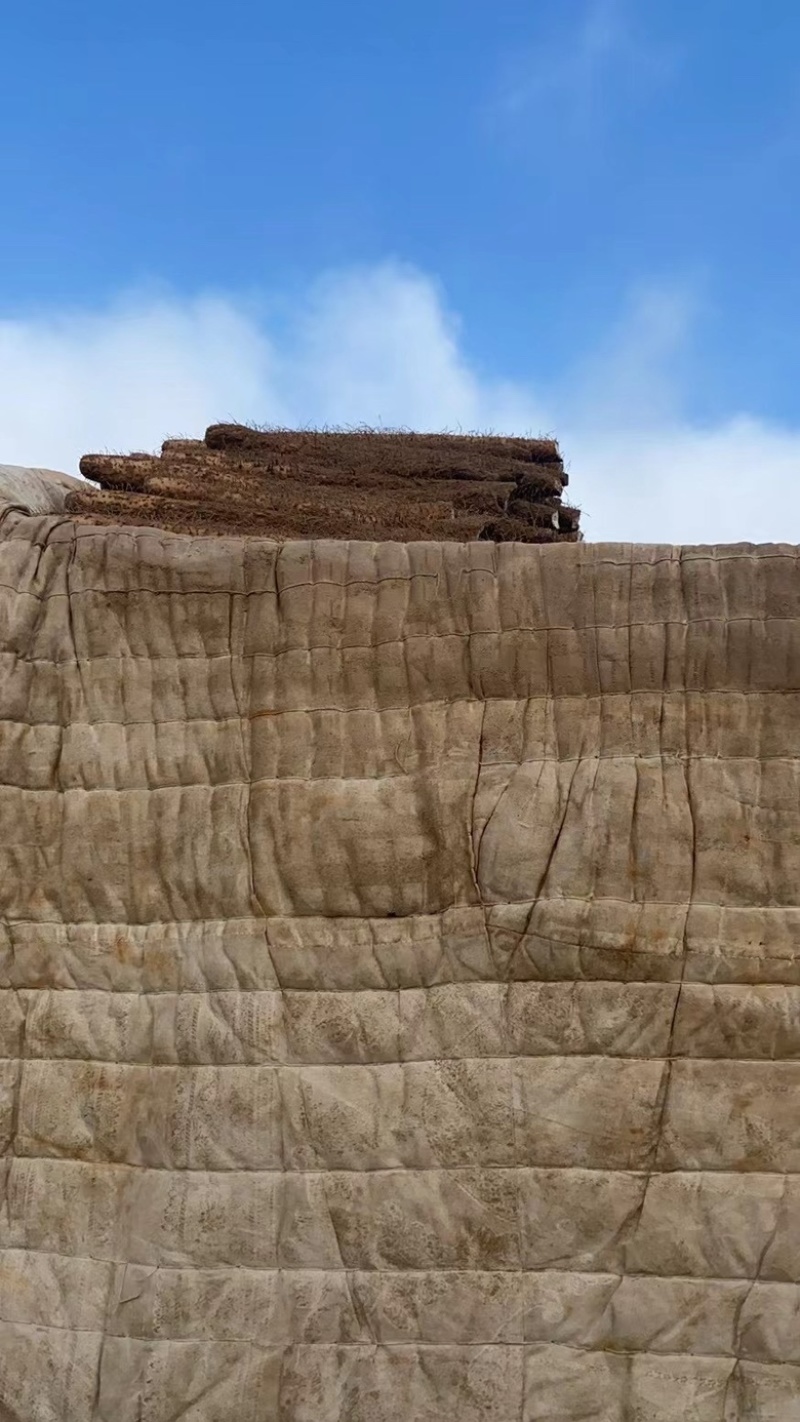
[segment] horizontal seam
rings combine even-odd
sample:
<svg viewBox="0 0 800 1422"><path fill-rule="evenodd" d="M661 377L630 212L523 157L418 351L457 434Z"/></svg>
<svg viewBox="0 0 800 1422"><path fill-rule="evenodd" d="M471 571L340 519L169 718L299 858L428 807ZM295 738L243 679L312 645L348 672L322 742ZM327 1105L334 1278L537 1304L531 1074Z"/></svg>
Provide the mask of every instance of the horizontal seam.
<svg viewBox="0 0 800 1422"><path fill-rule="evenodd" d="M316 774L312 772L254 776L237 780L166 780L156 784L149 783L63 784L55 789L50 782L33 785L7 779L0 784L0 791L17 790L24 794L48 795L59 798L74 795L153 793L201 789L224 790L270 785L360 784L406 783L415 777L427 776L435 782L439 771L459 763L455 757L444 758L431 755L410 769L392 768L391 763L372 774ZM649 762L662 768L673 764L687 765L712 763L723 771L728 764L748 764L759 766L775 763L797 765L800 750L795 754L755 755L737 755L674 751L593 753L571 756L558 755L529 757L518 760L484 760L479 763L479 774L491 769L521 769L528 766L585 764L626 762L634 766ZM61 779L66 779L68 774L61 759ZM464 756L465 766L474 762ZM97 764L96 753L90 761ZM179 758L173 751L171 759Z"/></svg>
<svg viewBox="0 0 800 1422"><path fill-rule="evenodd" d="M578 1171L599 1174L621 1174L647 1177L649 1172L645 1167L604 1165L584 1166L562 1161L533 1161L526 1165L457 1163L431 1166L407 1166L346 1167L333 1165L315 1169L289 1169L282 1166L247 1166L211 1167L180 1165L151 1165L101 1156L86 1156L77 1161L69 1154L26 1154L18 1149L13 1159L17 1161L75 1163L103 1169L118 1168L169 1176L187 1176L210 1175L221 1177L243 1174L263 1178L314 1177L329 1178L333 1175L367 1178L378 1176L445 1176L499 1174L512 1175L526 1171ZM676 1165L670 1169L657 1171L657 1176L683 1175L728 1176L732 1174L745 1176L776 1175L783 1179L800 1179L800 1170L736 1171L729 1165L690 1167L686 1165ZM648 1147L643 1147L641 1154L644 1159L648 1154ZM21 1129L16 1137L18 1142L23 1134Z"/></svg>
<svg viewBox="0 0 800 1422"><path fill-rule="evenodd" d="M800 1289L800 1280L771 1279L762 1275L727 1275L648 1272L644 1270L595 1269L544 1264L539 1266L524 1264L507 1268L418 1266L397 1268L339 1264L330 1266L225 1264L167 1264L155 1266L147 1260L132 1260L122 1256L110 1258L85 1254L15 1245L0 1245L0 1256L17 1254L26 1258L68 1260L76 1264L95 1263L109 1268L130 1267L146 1271L157 1268L159 1275L229 1274L233 1277L254 1274L279 1277L288 1274L334 1275L357 1274L398 1279L437 1276L481 1280L538 1278L543 1275L576 1276L592 1280L598 1278L702 1284L738 1284L744 1287L754 1284L772 1287Z"/></svg>
<svg viewBox="0 0 800 1422"><path fill-rule="evenodd" d="M243 999L305 997L311 992L322 998L352 995L369 995L395 1001L398 993L433 995L442 992L476 990L503 996L510 991L554 987L586 987L645 988L668 996L678 986L678 980L641 979L582 979L574 977L512 980L498 977L477 980L404 984L346 988L331 988L324 985L302 986L276 984L264 987L202 988L148 988L124 987L113 990L119 995L142 1001L152 996L168 996L179 999L183 996L205 995L212 1000L227 993L235 993ZM15 996L21 991L50 993L54 991L83 998L108 995L109 988L94 986L80 988L35 984L0 985L0 993ZM727 991L749 993L757 986L783 994L800 990L800 984L709 983L704 980L688 981L687 986L714 993L720 986Z"/></svg>
<svg viewBox="0 0 800 1422"><path fill-rule="evenodd" d="M796 1056L772 1057L735 1055L731 1053L712 1055L685 1053L664 1054L655 1052L649 1055L603 1050L489 1053L452 1056L445 1051L435 1057L396 1056L350 1061L275 1058L204 1062L185 1058L178 1061L159 1061L128 1059L119 1056L105 1057L53 1054L39 1057L31 1052L23 1057L0 1055L0 1064L48 1065L59 1069L69 1065L127 1068L149 1072L170 1070L175 1072L208 1071L301 1071L306 1068L321 1069L331 1073L356 1069L373 1071L409 1067L479 1064L482 1068L494 1063L557 1062L584 1061L646 1064L683 1063L741 1065L800 1069L800 1045Z"/></svg>
<svg viewBox="0 0 800 1422"><path fill-rule="evenodd" d="M295 1169L197 1168L150 1166L117 1161L98 1161L65 1156L27 1156L15 1155L6 1158L10 1168L36 1165L77 1170L89 1169L96 1174L99 1165L104 1171L159 1175L168 1174L176 1177L207 1176L221 1178L244 1176L254 1179L268 1177L271 1182L292 1178L326 1180L359 1175L367 1179L383 1176L421 1175L446 1179L468 1176L474 1178L487 1174L511 1177L566 1174L595 1177L624 1177L629 1180L667 1180L678 1177L728 1178L733 1195L743 1181L800 1179L800 1173L776 1169L744 1171L723 1167L677 1167L652 1171L646 1167L601 1166L552 1164L506 1165L474 1165L415 1167L386 1167L369 1170L351 1170L338 1167ZM0 1157L0 1177L3 1162Z"/></svg>
<svg viewBox="0 0 800 1422"><path fill-rule="evenodd" d="M648 910L671 909L687 911L687 900L665 900L649 898L637 900L605 895L582 898L560 897L485 900L483 904L467 901L450 904L445 908L414 911L390 916L320 912L296 913L284 912L257 919L250 915L232 915L218 918L152 919L138 921L130 919L93 919L79 920L18 918L10 914L0 915L0 925L40 928L109 928L120 932L132 929L181 928L209 924L255 923L262 929L274 922L297 924L319 921L329 927L333 923L375 923L396 925L415 920L440 920L447 914L472 911L477 915L487 914L490 928L504 933L525 935L529 929L515 930L490 915L504 909L579 905L584 909L594 909L607 905L621 906L640 913ZM689 910L711 910L721 915L744 913L751 914L800 914L800 904L724 904L693 899ZM601 945L567 943L554 940L554 947L581 950L628 952L664 959L675 955L647 948L605 948ZM674 945L678 956L683 951L677 938ZM397 940L393 942L382 946L396 946ZM793 953L792 959L800 957Z"/></svg>
<svg viewBox="0 0 800 1422"><path fill-rule="evenodd" d="M62 784L58 789L49 784L31 785L8 780L0 783L0 794L11 789L26 795L48 795L57 799L73 795L164 793L178 791L247 789L267 785L301 785L309 787L318 784L362 785L367 784L406 783L416 777L425 776L434 784L439 779L438 773L452 768L459 761L455 758L430 757L409 770L388 766L373 774L281 774L254 776L237 780L176 780L153 784L144 782L85 785ZM745 763L760 766L773 763L798 765L799 747L796 755L753 756L686 753L619 753L532 757L517 761L484 761L479 764L479 774L490 768L504 769L531 766L626 762L636 766L648 761L662 767L672 764L686 765L711 763L723 770L729 764ZM474 759L464 756L464 765L474 765ZM66 771L62 760L61 777L66 778ZM770 810L769 806L760 805L756 808Z"/></svg>
<svg viewBox="0 0 800 1422"><path fill-rule="evenodd" d="M144 998L174 997L222 997L232 995L246 999L256 992L294 993L299 996L324 992L331 996L358 996L382 990L373 987L359 988L320 988L312 986L280 986L271 989L223 988L216 989L198 988L133 989L129 987L87 988L63 987L60 983L42 987L41 982L32 984L22 982L18 984L0 984L0 991L15 995L19 993L92 993L115 996L134 996ZM679 981L678 975L671 979L589 978L535 978L510 980L511 985L536 983L545 986L573 986L577 983L644 987L661 985L675 987ZM686 986L731 989L798 988L800 979L789 981L713 980L684 978ZM499 979L464 979L398 987L386 991L396 994L400 992L429 992L434 989L486 984ZM509 986L509 980L503 980L504 986Z"/></svg>
<svg viewBox="0 0 800 1422"><path fill-rule="evenodd" d="M590 710L592 701L598 703L598 712L601 719L605 702L621 699L648 698L660 701L670 698L684 700L695 697L706 703L713 698L767 699L777 696L791 696L800 700L800 688L775 688L767 690L744 687L740 689L667 688L663 689L642 688L588 693L563 693L547 692L522 696L496 695L437 698L398 705L367 707L298 707L250 713L244 717L238 711L221 717L195 716L141 720L102 720L58 722L40 720L28 721L0 715L0 725L10 725L31 731L44 727L61 731L76 728L99 729L112 726L128 729L147 727L157 731L159 727L206 725L217 727L229 723L240 725L242 721L302 716L310 719L318 715L368 715L379 716L461 706L480 706L487 702L519 708L539 704L557 709L558 703L578 703L583 711ZM0 657L13 654L0 652Z"/></svg>
<svg viewBox="0 0 800 1422"><path fill-rule="evenodd" d="M174 598L185 601L191 598L206 600L213 597L246 602L258 598L272 598L277 605L292 593L312 594L321 586L347 593L350 588L377 589L387 584L409 585L424 580L447 584L460 576L491 576L499 598L505 592L503 574L490 569L455 569L443 567L439 572L398 574L372 580L354 579L341 582L323 578L257 588L189 585L180 587L110 586L82 586L43 593L28 587L0 582L0 592L7 592L14 597L30 599L40 605L89 597L113 597L119 599ZM721 611L675 617L653 616L610 623L573 621L565 623L516 624L474 629L438 635L498 635L520 631L528 632L612 630L617 631L632 627L682 626L758 622L790 622L800 620L800 605L795 613L760 611L732 614ZM66 579L68 545L64 545L65 550L45 579ZM679 595L678 573L672 590ZM452 600L446 599L446 605L453 606ZM27 569L22 568L21 573L24 579ZM594 578L586 581L594 587ZM631 565L618 565L628 570ZM175 576L181 577L179 566Z"/></svg>
<svg viewBox="0 0 800 1422"><path fill-rule="evenodd" d="M694 1350L657 1352L650 1346L639 1349L623 1348L611 1344L606 1348L573 1344L551 1339L530 1339L516 1343L505 1343L494 1338L466 1343L413 1340L398 1342L368 1339L358 1342L330 1342L278 1341L274 1343L262 1342L252 1335L223 1338L210 1336L186 1337L141 1336L134 1333L115 1334L99 1329L17 1322L13 1320L0 1320L0 1326L24 1330L32 1334L49 1332L85 1335L104 1340L106 1344L112 1340L122 1343L135 1342L154 1347L184 1347L202 1345L219 1349L247 1346L261 1355L272 1352L285 1354L313 1350L327 1350L331 1352L351 1352L360 1351L373 1360L376 1353L404 1351L410 1352L435 1351L469 1353L494 1349L505 1353L540 1352L547 1348L561 1348L597 1356L667 1358L729 1361L735 1358L746 1367L797 1367L783 1359L742 1357L733 1351L703 1352Z"/></svg>
<svg viewBox="0 0 800 1422"><path fill-rule="evenodd" d="M529 908L534 905L595 907L611 904L637 910L669 908L687 910L687 900L627 899L611 895L583 897L550 897L489 900L483 904L472 902L453 903L438 909L421 909L401 915L306 913L281 912L261 917L251 915L229 915L180 919L110 920L21 919L8 914L0 917L0 924L72 928L84 926L95 928L105 926L118 930L134 928L182 927L209 924L254 923L263 926L276 922L299 923L318 921L328 926L336 922L396 924L413 920L440 920L447 915L471 911L477 916L506 908ZM711 909L720 913L800 913L800 904L727 904L693 899L689 908ZM641 950L660 956L665 956L658 950ZM505 931L510 931L503 925L492 924ZM564 944L569 947L580 947L584 945Z"/></svg>
<svg viewBox="0 0 800 1422"><path fill-rule="evenodd" d="M24 664L44 664L59 668L103 662L138 663L226 660L247 663L261 659L273 662L291 656L326 653L343 660L347 653L379 652L391 647L405 647L415 642L431 643L450 641L468 642L479 637L494 639L524 636L538 636L546 639L553 633L570 633L576 636L589 632L612 631L620 633L623 640L625 634L636 628L656 629L678 627L707 627L711 624L726 628L736 624L748 625L764 624L766 648L768 628L774 624L796 624L800 634L800 614L790 617L753 617L731 618L723 616L705 619L644 621L582 627L549 625L542 627L516 626L485 631L439 632L425 632L366 643L333 643L289 646L277 651L268 650L182 653L161 654L149 651L116 654L87 651L84 656L70 659L24 656L9 648L3 649L5 654ZM620 664L617 658L606 658L607 665L616 669Z"/></svg>

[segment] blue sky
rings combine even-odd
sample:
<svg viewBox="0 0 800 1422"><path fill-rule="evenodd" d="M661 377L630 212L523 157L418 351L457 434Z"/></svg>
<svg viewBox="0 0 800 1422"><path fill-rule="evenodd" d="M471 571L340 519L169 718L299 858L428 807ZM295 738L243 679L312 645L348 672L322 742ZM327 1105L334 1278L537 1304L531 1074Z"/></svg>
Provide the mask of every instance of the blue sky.
<svg viewBox="0 0 800 1422"><path fill-rule="evenodd" d="M720 489L751 488L755 477L778 497L800 480L800 200L800 8L784 0L527 0L408 0L401 6L342 0L340 5L148 0L134 5L31 3L2 20L3 84L0 90L0 377L0 459L73 466L81 448L155 444L178 429L197 434L214 418L329 420L555 429L598 537L751 537L731 510L712 522ZM625 483L618 466L636 456L641 475ZM761 519L755 537L784 537L786 530ZM704 514L679 512L687 495Z"/></svg>

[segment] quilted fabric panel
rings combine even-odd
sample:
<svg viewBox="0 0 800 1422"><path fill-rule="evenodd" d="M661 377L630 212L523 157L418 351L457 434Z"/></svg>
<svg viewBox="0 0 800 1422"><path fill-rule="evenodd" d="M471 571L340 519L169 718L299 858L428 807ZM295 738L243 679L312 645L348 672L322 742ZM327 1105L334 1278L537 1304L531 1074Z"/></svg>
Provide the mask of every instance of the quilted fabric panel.
<svg viewBox="0 0 800 1422"><path fill-rule="evenodd" d="M358 1422L787 1422L800 1417L800 716L800 556L795 548L311 544L205 539L85 526L5 508L0 534L0 1413L22 1422Z"/></svg>

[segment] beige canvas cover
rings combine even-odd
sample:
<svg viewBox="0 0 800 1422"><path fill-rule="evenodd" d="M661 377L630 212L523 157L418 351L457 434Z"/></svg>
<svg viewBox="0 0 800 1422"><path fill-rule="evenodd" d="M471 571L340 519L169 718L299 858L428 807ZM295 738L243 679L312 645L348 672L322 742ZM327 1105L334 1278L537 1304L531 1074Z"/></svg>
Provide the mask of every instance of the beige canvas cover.
<svg viewBox="0 0 800 1422"><path fill-rule="evenodd" d="M93 486L86 481L60 472L42 468L0 464L0 504L15 505L32 513L62 511L69 494L89 491Z"/></svg>
<svg viewBox="0 0 800 1422"><path fill-rule="evenodd" d="M797 548L274 543L91 528L6 507L0 516L0 1388L2 1422L788 1422L800 1417L800 574Z"/></svg>

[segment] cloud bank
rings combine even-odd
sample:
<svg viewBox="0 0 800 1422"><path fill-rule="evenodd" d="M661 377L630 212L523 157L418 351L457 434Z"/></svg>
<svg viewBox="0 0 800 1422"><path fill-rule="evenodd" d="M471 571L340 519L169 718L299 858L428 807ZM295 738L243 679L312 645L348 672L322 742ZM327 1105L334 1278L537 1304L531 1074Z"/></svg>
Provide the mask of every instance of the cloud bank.
<svg viewBox="0 0 800 1422"><path fill-rule="evenodd" d="M744 410L711 427L698 426L681 411L680 352L692 316L681 292L646 291L638 295L602 350L581 354L571 371L557 373L546 390L477 370L464 356L458 324L436 283L420 272L389 263L376 268L333 274L318 282L280 327L235 297L134 294L100 312L67 312L0 321L0 462L50 466L74 473L82 452L157 448L167 435L199 435L213 420L230 419L297 425L341 423L558 435L571 472L570 494L584 510L584 534L592 540L667 542L800 541L800 429L782 428Z"/></svg>

